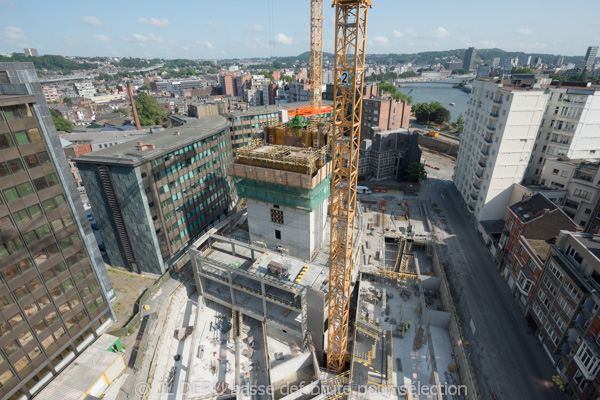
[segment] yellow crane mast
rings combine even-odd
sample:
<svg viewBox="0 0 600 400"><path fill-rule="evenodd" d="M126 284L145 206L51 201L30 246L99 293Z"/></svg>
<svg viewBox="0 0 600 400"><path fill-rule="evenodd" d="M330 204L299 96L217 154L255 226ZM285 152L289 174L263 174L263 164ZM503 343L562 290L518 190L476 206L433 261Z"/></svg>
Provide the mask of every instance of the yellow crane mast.
<svg viewBox="0 0 600 400"><path fill-rule="evenodd" d="M311 95L311 106L317 108L322 106L322 85L323 41L323 0L311 0L311 46L310 73Z"/></svg>
<svg viewBox="0 0 600 400"><path fill-rule="evenodd" d="M334 73L334 97L331 150L333 167L332 172L330 218L331 229L330 238L328 335L327 354L327 368L341 372L345 367L348 342L349 310L353 264L353 237L356 208L356 190L358 171L360 137L359 133L362 109L363 80L367 18L367 11L372 5L370 0L334 0L331 7L335 7L335 50Z"/></svg>

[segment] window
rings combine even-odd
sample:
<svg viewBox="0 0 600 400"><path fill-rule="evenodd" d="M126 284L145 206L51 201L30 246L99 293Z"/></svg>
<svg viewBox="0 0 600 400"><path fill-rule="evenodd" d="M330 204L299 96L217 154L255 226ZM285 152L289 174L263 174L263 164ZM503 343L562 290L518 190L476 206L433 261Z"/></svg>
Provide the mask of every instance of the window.
<svg viewBox="0 0 600 400"><path fill-rule="evenodd" d="M283 225L284 223L284 219L283 210L271 209L270 212L271 222Z"/></svg>
<svg viewBox="0 0 600 400"><path fill-rule="evenodd" d="M578 360L580 365L584 367L586 375L594 375L598 372L600 365L600 360L598 360L590 349L585 341L582 341L581 347L579 349L576 354Z"/></svg>
<svg viewBox="0 0 600 400"><path fill-rule="evenodd" d="M0 134L0 149L6 149L12 147L14 147L14 143L11 136L8 134Z"/></svg>
<svg viewBox="0 0 600 400"><path fill-rule="evenodd" d="M565 293L569 294L577 303L581 297L581 295L578 291L576 287L569 281L565 281L563 285L563 289L567 292Z"/></svg>
<svg viewBox="0 0 600 400"><path fill-rule="evenodd" d="M275 230L275 238L281 240L281 231L279 230Z"/></svg>
<svg viewBox="0 0 600 400"><path fill-rule="evenodd" d="M549 265L549 271L560 281L562 280L563 276L562 272L559 270L553 262L550 262Z"/></svg>

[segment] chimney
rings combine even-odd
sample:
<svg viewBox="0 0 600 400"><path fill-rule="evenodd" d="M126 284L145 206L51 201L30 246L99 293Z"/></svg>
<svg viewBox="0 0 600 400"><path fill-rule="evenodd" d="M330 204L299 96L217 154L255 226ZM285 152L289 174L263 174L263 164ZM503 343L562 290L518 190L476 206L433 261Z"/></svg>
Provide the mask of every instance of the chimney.
<svg viewBox="0 0 600 400"><path fill-rule="evenodd" d="M129 96L133 112L136 128L140 132L141 128L137 111L133 97L133 93L131 88L129 82L127 82L127 92Z"/></svg>

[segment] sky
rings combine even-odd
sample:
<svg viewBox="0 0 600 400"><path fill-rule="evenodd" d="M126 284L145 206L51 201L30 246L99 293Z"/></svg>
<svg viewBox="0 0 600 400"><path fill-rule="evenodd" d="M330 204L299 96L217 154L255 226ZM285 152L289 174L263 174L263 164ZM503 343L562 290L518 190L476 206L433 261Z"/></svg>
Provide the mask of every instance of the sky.
<svg viewBox="0 0 600 400"><path fill-rule="evenodd" d="M193 0L162 1L150 0L93 1L89 0L0 0L0 53L22 52L25 46L37 48L40 54L58 54L66 56L114 56L121 57L215 59L282 56L294 56L309 50L310 0ZM367 53L409 53L457 49L472 46L479 48L499 48L503 50L583 56L588 46L600 44L600 0L580 0L575 7L556 0L542 2L507 0L500 2L465 0L430 0L425 2L397 0L372 0L373 6L369 11L367 29ZM334 11L329 0L324 0L324 50L332 53L334 37Z"/></svg>

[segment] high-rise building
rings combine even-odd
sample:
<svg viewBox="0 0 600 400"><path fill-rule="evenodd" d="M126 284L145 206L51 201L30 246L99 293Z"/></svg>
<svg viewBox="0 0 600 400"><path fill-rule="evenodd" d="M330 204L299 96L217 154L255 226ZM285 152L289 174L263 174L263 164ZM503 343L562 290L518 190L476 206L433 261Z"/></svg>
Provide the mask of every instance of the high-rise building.
<svg viewBox="0 0 600 400"><path fill-rule="evenodd" d="M539 136L536 142L527 173L526 184L540 184L540 175L546 159L556 158L565 156L571 159L595 158L600 156L600 136L598 136L598 114L600 114L600 90L592 86L582 86L578 83L571 84L562 82L549 86L548 105L540 125Z"/></svg>
<svg viewBox="0 0 600 400"><path fill-rule="evenodd" d="M478 221L485 220L504 219L506 208L512 192L512 184L522 182L547 100L543 90L537 90L536 78L526 87L526 80L521 78L498 81L474 80L467 112L465 116L465 125L454 172L454 182L464 201L470 214Z"/></svg>
<svg viewBox="0 0 600 400"><path fill-rule="evenodd" d="M564 63L564 56L558 55L555 60L555 66L559 67L563 65Z"/></svg>
<svg viewBox="0 0 600 400"><path fill-rule="evenodd" d="M236 74L232 73L219 74L219 84L221 88L223 95L238 96L238 89L236 83Z"/></svg>
<svg viewBox="0 0 600 400"><path fill-rule="evenodd" d="M406 102L396 100L389 96L380 96L371 94L371 95L363 97L363 111L361 119L361 128L360 132L361 138L367 137L371 132L373 128L378 128L383 131L394 130L399 128L408 129L411 110L411 106ZM375 92L379 92L377 89Z"/></svg>
<svg viewBox="0 0 600 400"><path fill-rule="evenodd" d="M467 69L470 70L474 68L476 55L476 51L475 47L469 47L465 52L463 62L463 69Z"/></svg>
<svg viewBox="0 0 600 400"><path fill-rule="evenodd" d="M0 314L0 397L4 399L30 398L82 351L90 341L109 325L112 313L109 300L115 296L102 258L71 174L33 65L29 63L0 63Z"/></svg>
<svg viewBox="0 0 600 400"><path fill-rule="evenodd" d="M500 57L494 57L493 60L492 65L492 69L495 69L500 66Z"/></svg>
<svg viewBox="0 0 600 400"><path fill-rule="evenodd" d="M585 57L585 66L588 72L589 72L593 69L598 51L599 46L589 46L587 50Z"/></svg>
<svg viewBox="0 0 600 400"><path fill-rule="evenodd" d="M524 60L524 64L523 64L524 66L531 65L532 56L531 58L531 56L527 56Z"/></svg>
<svg viewBox="0 0 600 400"><path fill-rule="evenodd" d="M25 47L24 49L24 53L26 56L30 56L37 57L39 56L37 49L28 47Z"/></svg>
<svg viewBox="0 0 600 400"><path fill-rule="evenodd" d="M109 258L112 264L138 272L165 273L172 256L184 248L208 227L225 217L233 208L237 199L231 179L226 175L225 170L231 159L231 147L228 121L220 115L200 118L170 117L176 126L149 136L145 143L130 141L82 155L76 161L96 218L102 222L100 229Z"/></svg>

